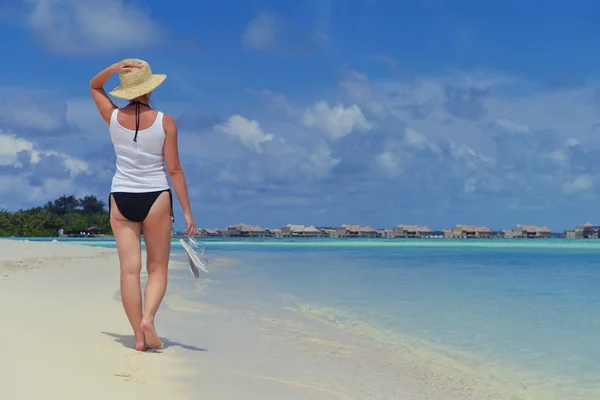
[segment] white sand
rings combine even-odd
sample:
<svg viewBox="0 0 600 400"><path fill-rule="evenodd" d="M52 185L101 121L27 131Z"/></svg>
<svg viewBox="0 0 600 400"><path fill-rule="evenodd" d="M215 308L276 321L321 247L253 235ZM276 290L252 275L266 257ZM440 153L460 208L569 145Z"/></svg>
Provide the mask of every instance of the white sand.
<svg viewBox="0 0 600 400"><path fill-rule="evenodd" d="M0 357L0 400L53 399L67 400L94 399L244 399L326 400L330 399L421 400L462 400L487 398L473 390L417 368L403 355L389 353L387 349L370 347L354 337L306 320L300 321L296 312L240 309L219 303L190 301L180 297L177 291L169 288L165 301L171 315L183 325L169 327L172 335L166 342L168 347L160 353L140 353L132 349L132 333L118 297L119 268L115 250L63 244L0 240L0 337L3 347ZM186 332L184 328L190 326L189 317L201 322L201 328ZM159 315L158 332L163 334Z"/></svg>
<svg viewBox="0 0 600 400"><path fill-rule="evenodd" d="M167 351L159 354L137 352L119 342L118 338L123 337L126 344L131 345L131 330L120 303L115 298L119 277L118 264L115 251L74 245L0 240L0 340L3 346L0 358L0 399L12 400L31 399L187 399L183 389L175 384L185 371L176 357Z"/></svg>

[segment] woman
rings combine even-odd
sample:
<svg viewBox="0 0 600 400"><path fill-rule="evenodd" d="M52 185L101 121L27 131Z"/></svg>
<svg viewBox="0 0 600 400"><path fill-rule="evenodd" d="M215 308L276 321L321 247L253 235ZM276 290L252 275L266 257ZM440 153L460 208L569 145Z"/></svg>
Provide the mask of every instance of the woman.
<svg viewBox="0 0 600 400"><path fill-rule="evenodd" d="M165 74L153 74L147 62L135 59L126 59L103 70L90 81L91 92L100 114L107 124L116 155L116 172L113 178L109 200L110 223L115 237L120 264L120 284L123 307L135 334L135 348L140 351L163 346L155 330L154 319L166 291L173 218L172 196L167 179L168 175L182 208L186 225L185 234L192 237L197 229L191 211L184 174L178 157L177 128L173 118L153 109L149 104L152 91L166 80ZM119 72L120 85L109 93L113 96L128 100L130 104L119 109L107 95L103 87L112 75ZM141 239L142 231L146 247L148 279L145 290L143 308L140 282L141 262Z"/></svg>

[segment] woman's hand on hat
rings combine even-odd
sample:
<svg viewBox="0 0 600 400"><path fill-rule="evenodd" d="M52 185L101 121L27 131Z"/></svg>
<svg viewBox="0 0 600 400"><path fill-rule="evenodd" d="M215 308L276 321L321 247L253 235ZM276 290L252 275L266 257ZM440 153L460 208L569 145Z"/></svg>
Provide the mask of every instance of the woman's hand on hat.
<svg viewBox="0 0 600 400"><path fill-rule="evenodd" d="M139 68L143 66L143 64L140 60L136 59L124 59L117 64L119 68L119 72L123 73L124 72L129 72L135 68Z"/></svg>

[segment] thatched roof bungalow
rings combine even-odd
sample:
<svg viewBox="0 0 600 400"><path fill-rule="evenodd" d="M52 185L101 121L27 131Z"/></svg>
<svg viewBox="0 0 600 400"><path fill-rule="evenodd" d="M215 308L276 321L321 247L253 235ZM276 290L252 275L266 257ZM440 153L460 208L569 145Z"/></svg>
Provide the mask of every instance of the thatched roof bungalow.
<svg viewBox="0 0 600 400"><path fill-rule="evenodd" d="M221 236L222 232L216 229L212 229L200 228L198 229L197 230L197 235L201 237L212 237Z"/></svg>
<svg viewBox="0 0 600 400"><path fill-rule="evenodd" d="M282 236L295 237L322 237L329 235L325 231L312 226L288 224L281 229Z"/></svg>
<svg viewBox="0 0 600 400"><path fill-rule="evenodd" d="M432 234L432 230L427 226L407 225L402 224L397 226L393 230L393 237L413 238L416 237L426 237Z"/></svg>
<svg viewBox="0 0 600 400"><path fill-rule="evenodd" d="M455 227L449 230L443 230L444 237L449 238L486 238L491 236L491 229L486 226L482 226L478 227L474 225L467 225L457 224Z"/></svg>
<svg viewBox="0 0 600 400"><path fill-rule="evenodd" d="M343 224L337 231L337 235L340 237L381 237L383 233L369 226L351 225L347 224Z"/></svg>
<svg viewBox="0 0 600 400"><path fill-rule="evenodd" d="M249 225L242 223L234 225L228 226L227 231L227 236L238 237L258 237L265 236L265 230L259 226L255 226Z"/></svg>
<svg viewBox="0 0 600 400"><path fill-rule="evenodd" d="M548 238L552 236L552 230L546 226L541 227L529 225L516 225L513 229L507 230L502 230L502 235L506 238Z"/></svg>

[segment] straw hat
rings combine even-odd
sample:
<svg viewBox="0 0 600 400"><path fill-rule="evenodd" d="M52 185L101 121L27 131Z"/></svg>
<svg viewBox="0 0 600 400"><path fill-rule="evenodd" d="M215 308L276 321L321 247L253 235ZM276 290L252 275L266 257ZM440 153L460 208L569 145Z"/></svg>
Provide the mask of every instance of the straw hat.
<svg viewBox="0 0 600 400"><path fill-rule="evenodd" d="M123 72L119 73L120 85L112 91L109 92L112 96L128 100L131 100L148 93L152 91L164 82L166 78L166 74L153 74L148 63L140 59L142 66L138 68L134 68L128 72Z"/></svg>

